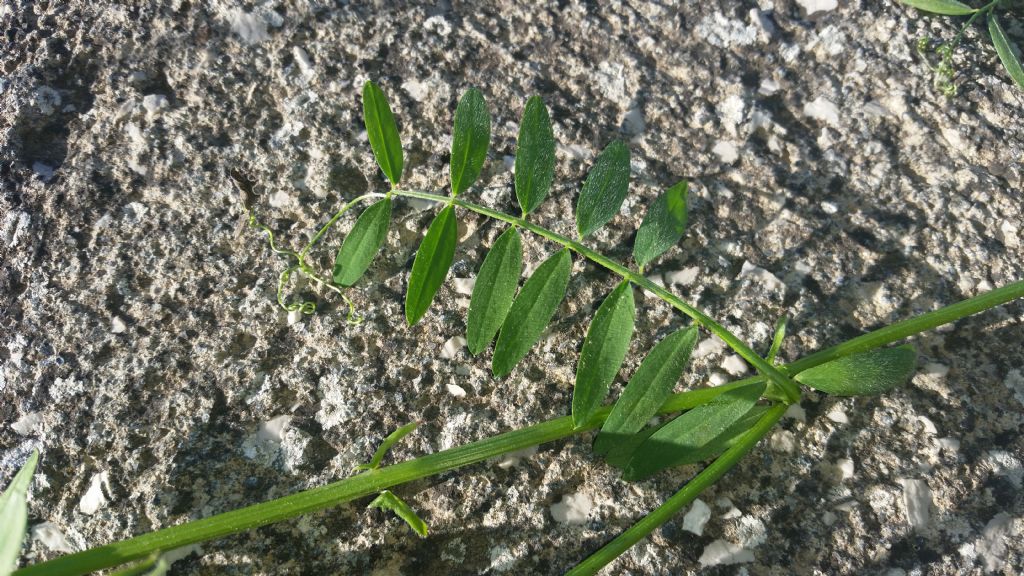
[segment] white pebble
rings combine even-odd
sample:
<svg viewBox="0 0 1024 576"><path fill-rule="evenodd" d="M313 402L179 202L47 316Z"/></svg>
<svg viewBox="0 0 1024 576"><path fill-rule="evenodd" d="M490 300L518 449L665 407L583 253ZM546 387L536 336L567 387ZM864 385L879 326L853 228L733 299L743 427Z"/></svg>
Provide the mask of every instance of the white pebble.
<svg viewBox="0 0 1024 576"><path fill-rule="evenodd" d="M849 420L844 410L840 406L836 405L826 414L827 418L832 421L838 424L845 424L849 422Z"/></svg>
<svg viewBox="0 0 1024 576"><path fill-rule="evenodd" d="M104 493L103 487L108 481L108 472L102 472L93 476L91 480L90 485L85 494L81 499L79 505L79 511L86 515L93 515L100 509L106 506L108 501Z"/></svg>
<svg viewBox="0 0 1024 576"><path fill-rule="evenodd" d="M559 503L553 504L550 508L551 515L556 522L567 524L573 524L578 525L586 522L594 503L588 495L581 493L570 494L564 495Z"/></svg>
<svg viewBox="0 0 1024 576"><path fill-rule="evenodd" d="M804 105L803 114L810 118L822 121L833 126L839 126L839 111L837 106L829 100L819 95L815 100Z"/></svg>
<svg viewBox="0 0 1024 576"><path fill-rule="evenodd" d="M117 334L124 333L127 329L125 322L119 317L114 316L111 321L111 333Z"/></svg>
<svg viewBox="0 0 1024 576"><path fill-rule="evenodd" d="M725 540L718 539L705 547L703 552L699 559L701 566L706 567L718 565L729 565L741 563L753 562L755 558L752 552L745 549L741 546Z"/></svg>
<svg viewBox="0 0 1024 576"><path fill-rule="evenodd" d="M273 418L261 424L257 432L257 438L266 441L279 443L284 440L284 435L293 418L288 415L282 415Z"/></svg>
<svg viewBox="0 0 1024 576"><path fill-rule="evenodd" d="M808 17L820 12L825 12L835 10L838 6L838 0L797 0L800 5L804 8Z"/></svg>
<svg viewBox="0 0 1024 576"><path fill-rule="evenodd" d="M687 286L693 283L697 278L700 270L698 266L694 266L678 271L666 272L663 276L665 283L671 286L676 285Z"/></svg>
<svg viewBox="0 0 1024 576"><path fill-rule="evenodd" d="M907 518L912 527L916 529L922 529L926 527L930 518L930 508L932 504L932 499L930 490L927 484L924 480L912 479L901 479L900 482L903 487L903 495Z"/></svg>
<svg viewBox="0 0 1024 576"><path fill-rule="evenodd" d="M712 149L712 151L719 159L723 164L731 164L739 158L737 147L731 142L725 141L721 141L716 143Z"/></svg>
<svg viewBox="0 0 1024 576"><path fill-rule="evenodd" d="M50 522L44 522L37 525L32 528L32 540L40 543L52 552L64 554L75 552L76 548L67 538L63 532L54 524Z"/></svg>
<svg viewBox="0 0 1024 576"><path fill-rule="evenodd" d="M446 390L453 396L459 398L465 397L467 394L466 390L460 386L455 384L446 384Z"/></svg>
<svg viewBox="0 0 1024 576"><path fill-rule="evenodd" d="M475 278L454 278L454 288L457 293L468 296L472 295L476 280Z"/></svg>
<svg viewBox="0 0 1024 576"><path fill-rule="evenodd" d="M466 346L467 342L466 338L462 336L454 336L445 342L442 348L441 354L441 358L450 360L454 358L462 348Z"/></svg>
<svg viewBox="0 0 1024 576"><path fill-rule="evenodd" d="M703 530L711 516L711 510L709 506L700 499L695 499L691 508L684 517L682 529L690 532L699 536L703 534Z"/></svg>
<svg viewBox="0 0 1024 576"><path fill-rule="evenodd" d="M738 354L732 354L724 359L722 366L727 372L734 376L739 376L745 374L747 371L747 364Z"/></svg>

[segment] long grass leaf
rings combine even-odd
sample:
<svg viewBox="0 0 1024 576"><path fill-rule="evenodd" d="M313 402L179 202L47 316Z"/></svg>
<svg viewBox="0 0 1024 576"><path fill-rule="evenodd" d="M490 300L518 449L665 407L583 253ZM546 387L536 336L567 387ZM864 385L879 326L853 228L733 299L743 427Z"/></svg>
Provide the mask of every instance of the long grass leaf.
<svg viewBox="0 0 1024 576"><path fill-rule="evenodd" d="M491 119L485 100L478 89L472 88L462 96L456 109L451 152L450 171L452 195L456 196L470 187L477 179L483 166L490 143Z"/></svg>
<svg viewBox="0 0 1024 576"><path fill-rule="evenodd" d="M842 396L876 395L886 392L907 381L916 369L917 353L910 344L891 348L880 349L842 357L801 372L795 376L795 380L812 388L831 394Z"/></svg>
<svg viewBox="0 0 1024 576"><path fill-rule="evenodd" d="M437 291L447 275L453 260L457 241L457 226L454 206L448 205L433 220L417 251L410 275L405 305L406 320L410 326L416 324L427 311Z"/></svg>
<svg viewBox="0 0 1024 576"><path fill-rule="evenodd" d="M398 129L392 112L386 97L382 90L371 81L367 81L363 88L363 106L364 120L370 145L379 166L393 185L397 185L401 178L403 170L403 154Z"/></svg>
<svg viewBox="0 0 1024 576"><path fill-rule="evenodd" d="M607 296L598 309L590 325L581 350L576 372L572 401L572 414L574 425L578 427L586 423L603 402L607 394L609 386L619 371L627 353L634 328L635 307L632 286L628 280L624 280Z"/></svg>
<svg viewBox="0 0 1024 576"><path fill-rule="evenodd" d="M511 307L522 271L522 248L520 236L515 227L511 227L499 236L485 258L478 273L470 302L467 320L467 345L471 354L476 355L483 351L494 338L505 319Z"/></svg>
<svg viewBox="0 0 1024 576"><path fill-rule="evenodd" d="M492 371L496 378L508 374L529 351L540 337L551 320L558 306L564 297L571 273L571 257L567 249L562 249L554 254L538 267L524 284L522 289L514 301L500 330L492 360Z"/></svg>
<svg viewBox="0 0 1024 576"><path fill-rule="evenodd" d="M363 276L386 239L391 217L391 198L385 198L373 204L360 214L336 255L332 276L335 283L344 286L351 286Z"/></svg>
<svg viewBox="0 0 1024 576"><path fill-rule="evenodd" d="M0 575L8 575L15 569L27 528L27 495L38 459L38 452L33 452L0 497Z"/></svg>
<svg viewBox="0 0 1024 576"><path fill-rule="evenodd" d="M698 330L694 325L677 331L664 338L648 353L614 405L594 444L595 453L602 454L610 452L619 439L632 436L641 430L656 413L679 380L688 362L698 336Z"/></svg>
<svg viewBox="0 0 1024 576"><path fill-rule="evenodd" d="M518 135L515 162L515 193L524 216L532 211L545 199L554 177L555 157L555 141L548 111L540 97L534 95L527 102L522 118Z"/></svg>

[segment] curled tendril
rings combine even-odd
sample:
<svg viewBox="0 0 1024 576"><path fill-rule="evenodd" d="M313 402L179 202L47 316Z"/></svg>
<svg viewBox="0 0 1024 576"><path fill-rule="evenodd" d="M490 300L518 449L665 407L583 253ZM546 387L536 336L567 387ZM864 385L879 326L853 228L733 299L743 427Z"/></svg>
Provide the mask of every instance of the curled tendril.
<svg viewBox="0 0 1024 576"><path fill-rule="evenodd" d="M305 315L311 315L316 312L317 308L315 301L301 299L296 302L288 302L286 294L287 286L293 273L297 271L302 274L337 293L343 300L347 306L346 322L350 325L358 325L362 323L364 318L356 313L355 303L344 293L343 289L332 282L321 277L305 262L305 257L314 244L319 240L331 225L346 211L357 202L372 195L366 195L355 200L346 205L325 227L321 229L310 243L301 253L292 250L279 247L276 243L273 231L267 226L258 221L253 210L247 208L247 221L249 226L266 233L270 249L277 254L290 258L294 258L296 263L285 269L279 276L276 298L280 307L289 312L298 311Z"/></svg>

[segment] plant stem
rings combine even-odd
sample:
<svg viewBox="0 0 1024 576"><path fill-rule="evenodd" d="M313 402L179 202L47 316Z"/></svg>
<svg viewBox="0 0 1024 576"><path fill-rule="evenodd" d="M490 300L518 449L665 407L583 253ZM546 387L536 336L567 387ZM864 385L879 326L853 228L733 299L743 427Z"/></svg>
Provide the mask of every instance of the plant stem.
<svg viewBox="0 0 1024 576"><path fill-rule="evenodd" d="M330 507L378 492L383 489L478 462L516 450L578 434L599 427L612 409L606 405L582 428L574 429L571 417L566 416L348 478L320 487L187 523L29 566L18 571L16 575L75 575L110 567L143 558L155 551L172 549L233 534ZM870 350L1005 303L1024 296L1024 281L1020 281L905 321L874 331L780 367L789 375L845 355ZM764 379L761 375L713 388L699 389L671 395L658 411L662 414L676 412L705 404L723 392Z"/></svg>
<svg viewBox="0 0 1024 576"><path fill-rule="evenodd" d="M757 423L742 436L739 441L715 460L665 502L568 572L565 576L582 576L594 574L671 518L684 507L690 504L700 493L719 479L739 462L774 426L786 411L786 404L779 403L772 406Z"/></svg>
<svg viewBox="0 0 1024 576"><path fill-rule="evenodd" d="M26 567L16 572L17 576L40 575L57 576L76 575L107 568L146 557L154 551L165 551L245 531L337 505L377 493L384 489L452 470L518 450L575 435L599 427L610 412L611 406L604 406L584 427L574 428L571 416L562 417L393 465L376 469L329 484L265 502L162 529L126 540L90 549ZM671 407L676 410L698 406L722 392L713 393L711 388L673 395Z"/></svg>
<svg viewBox="0 0 1024 576"><path fill-rule="evenodd" d="M627 280L654 294L679 310L720 338L756 369L781 388L789 403L800 401L800 388L783 373L762 358L741 340L709 316L643 276L576 241L520 218L466 201L424 192L405 190L393 190L395 195L449 203L491 218L519 226L575 252Z"/></svg>

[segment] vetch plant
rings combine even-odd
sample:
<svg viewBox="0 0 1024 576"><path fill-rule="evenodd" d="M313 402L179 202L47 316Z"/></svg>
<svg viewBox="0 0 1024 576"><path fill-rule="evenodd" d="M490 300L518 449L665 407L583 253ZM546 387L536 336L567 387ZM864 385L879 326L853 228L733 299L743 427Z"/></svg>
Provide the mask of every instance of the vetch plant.
<svg viewBox="0 0 1024 576"><path fill-rule="evenodd" d="M1009 39L996 11L1005 8L1008 14L1013 0L993 0L978 8L974 8L958 0L899 0L903 3L928 13L956 17L968 17L955 37L949 41L937 41L925 36L918 40L917 47L918 52L933 71L935 86L947 96L951 97L956 95L958 90L955 80L956 71L953 62L953 55L968 28L979 18L985 19L989 36L1003 67L1014 83L1020 88L1024 88L1024 72L1018 50ZM936 54L940 57L937 64L931 65L929 55L930 51Z"/></svg>
<svg viewBox="0 0 1024 576"><path fill-rule="evenodd" d="M300 252L278 247L265 226L272 251L290 260L278 283L278 303L288 311L315 312L312 302L289 303L285 295L291 273L303 275L344 297L345 287L357 284L384 242L394 199L411 198L436 202L440 207L419 245L408 279L404 317L410 326L423 319L448 274L457 246L458 213L471 212L507 224L480 265L467 316L467 344L472 355L483 355L492 344L491 367L496 379L509 374L530 352L566 295L574 255L621 278L592 316L577 361L571 406L568 415L387 466L380 465L391 447L417 427L415 423L401 427L386 438L367 464L359 466L354 476L277 499L217 514L25 567L16 574L41 575L80 574L150 557L156 553L229 535L370 496L369 505L396 513L420 536L427 536L427 524L390 488L544 443L597 431L593 453L621 470L623 481L637 481L674 466L707 462L706 466L667 501L569 570L574 575L595 573L676 514L731 469L769 433L790 405L801 400L801 385L837 396L881 394L906 381L916 368L916 352L908 345L889 347L906 338L1024 296L1024 282L1020 281L857 337L786 364L776 362L788 321L780 319L764 356L704 312L646 278L642 271L682 238L687 220L687 183L675 184L654 200L644 216L633 247L634 269L615 261L582 242L616 215L629 190L629 148L622 142L611 142L595 160L576 201L576 239L568 238L532 222L528 217L547 197L554 174L555 143L548 113L539 97L528 99L518 134L514 191L521 213L520 217L466 201L486 159L490 136L490 118L482 94L469 90L456 107L448 196L400 187L404 160L399 133L383 90L368 81L363 90L364 118L373 154L391 186L386 192L365 194L346 203ZM610 384L621 371L637 317L634 288L653 294L693 321L661 339L643 358L616 402L605 404ZM690 359L701 328L717 336L758 371L756 375L722 385L672 393ZM338 251L330 279L313 269L306 258L311 248L356 204L376 200L357 219ZM557 246L521 285L523 240L527 234ZM662 424L649 426L653 416L677 415ZM249 181L235 174L244 199ZM245 203L253 223L251 203Z"/></svg>

